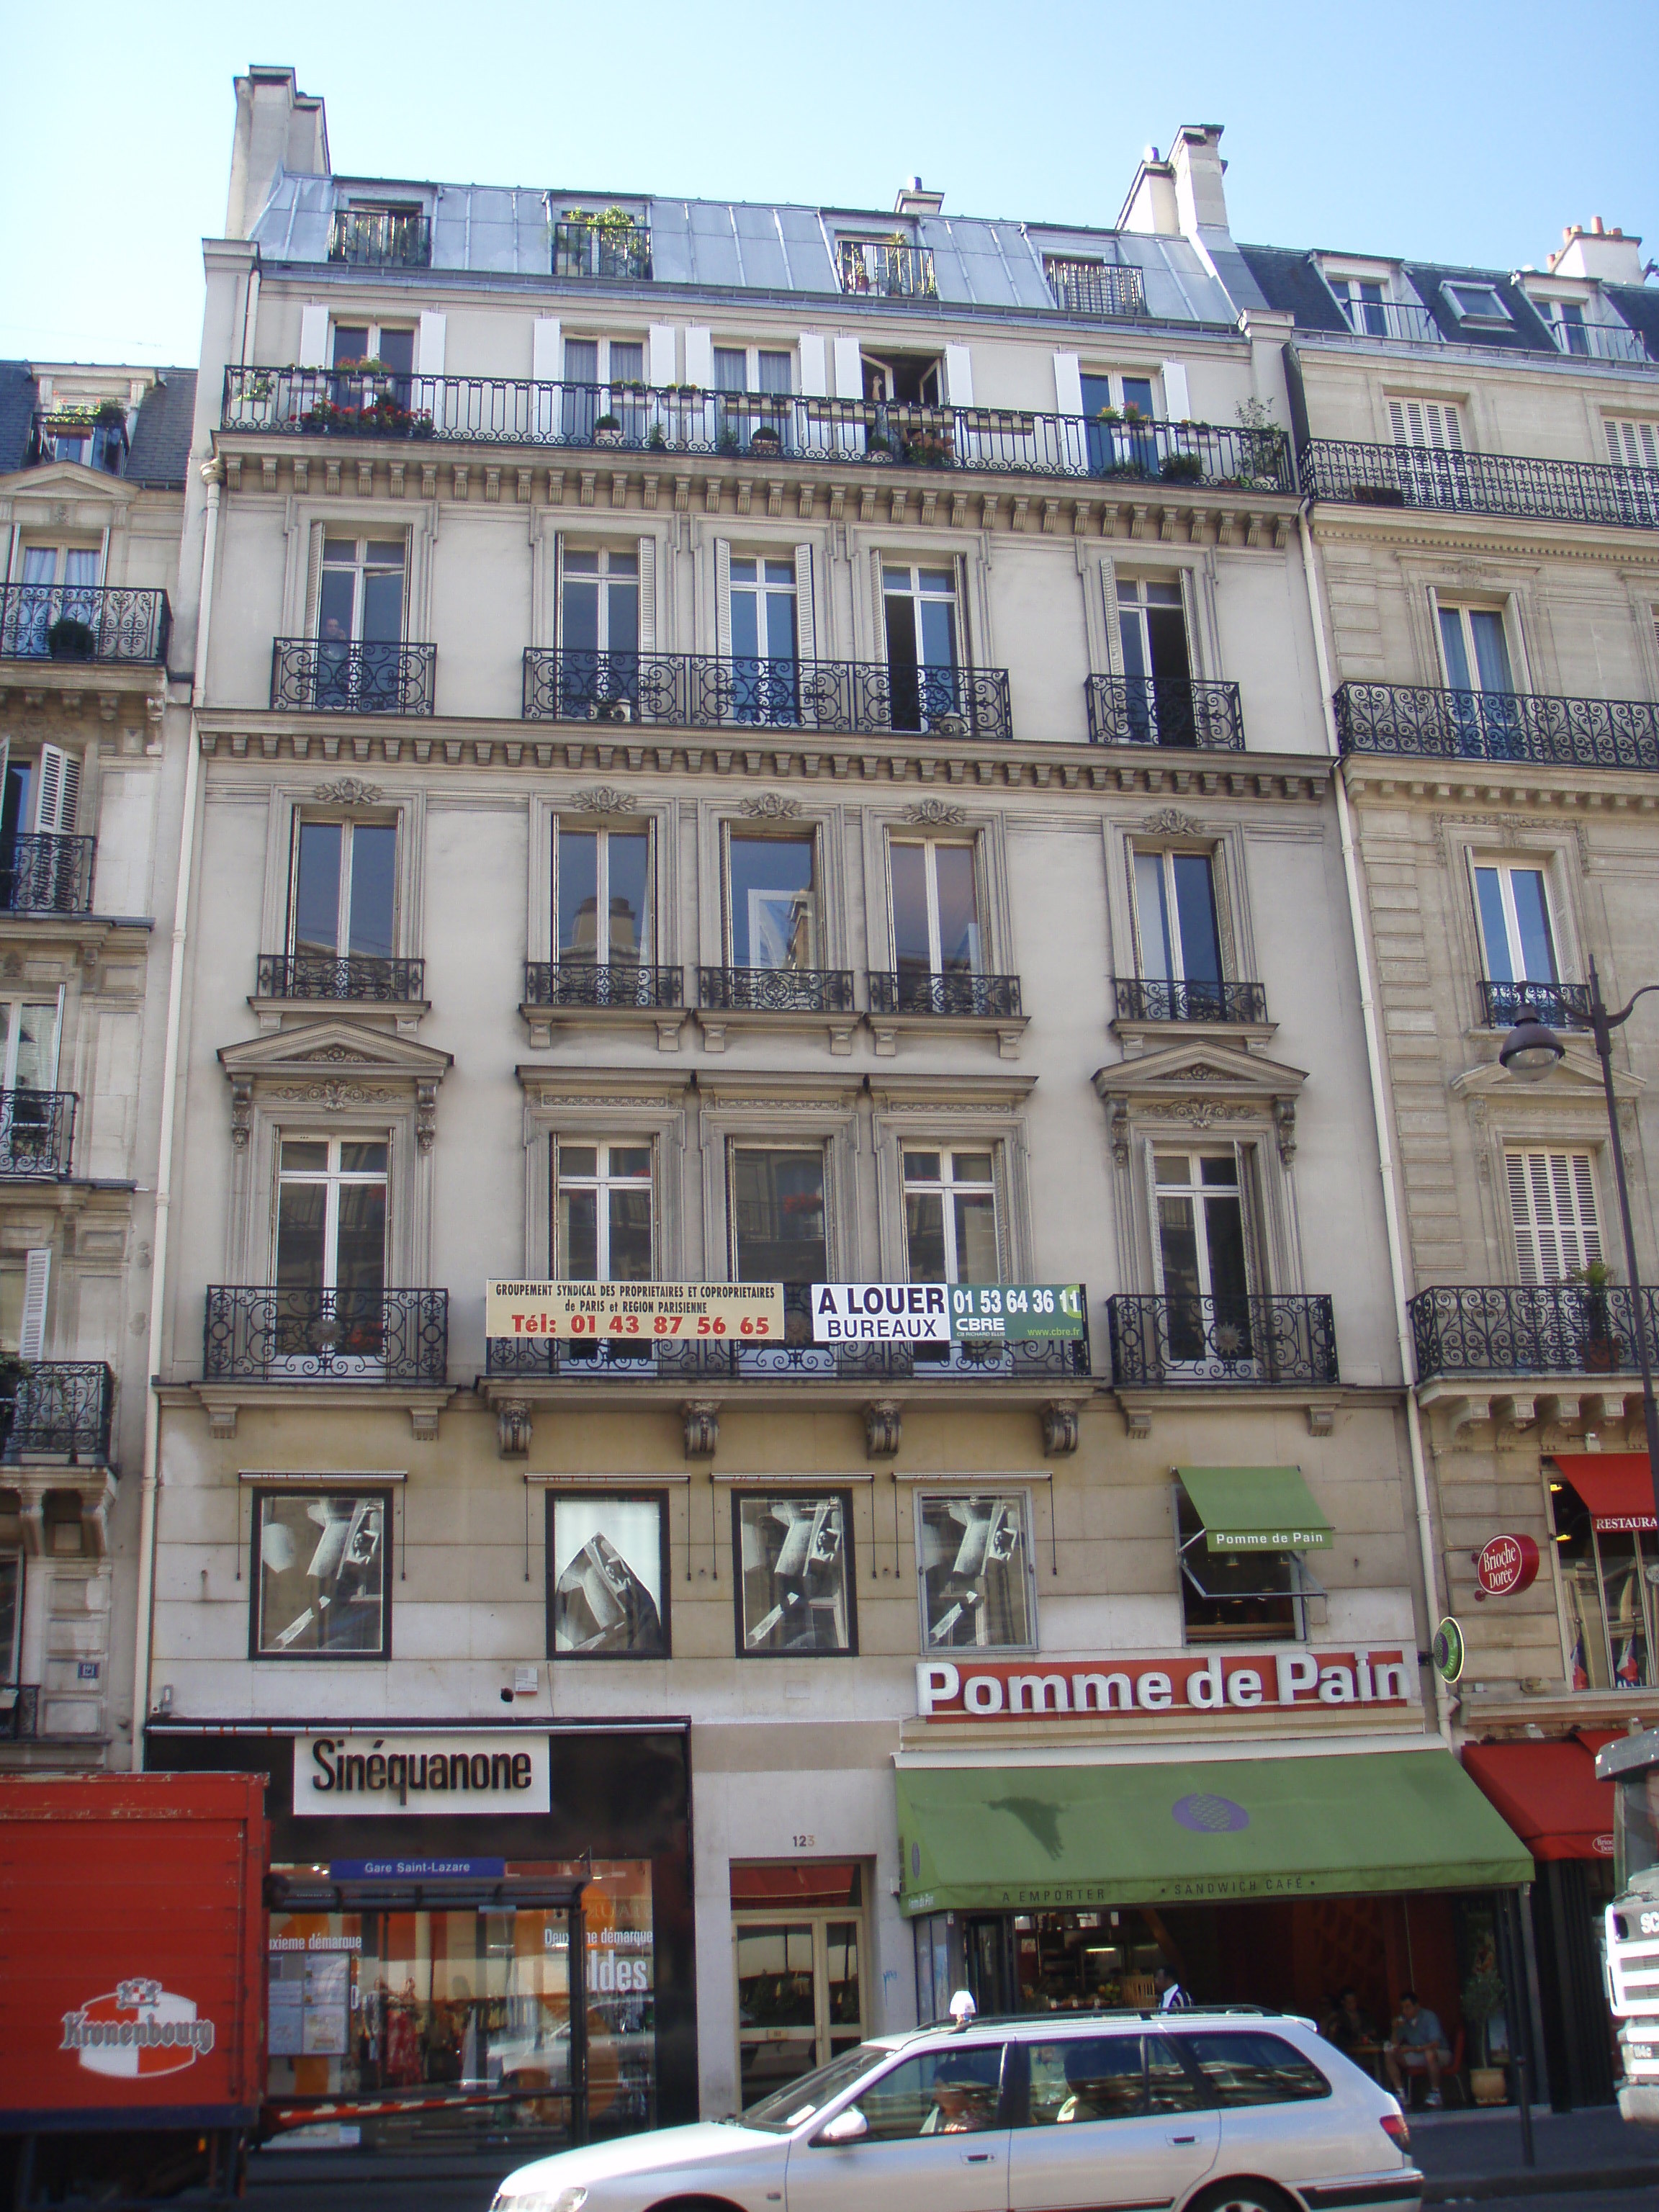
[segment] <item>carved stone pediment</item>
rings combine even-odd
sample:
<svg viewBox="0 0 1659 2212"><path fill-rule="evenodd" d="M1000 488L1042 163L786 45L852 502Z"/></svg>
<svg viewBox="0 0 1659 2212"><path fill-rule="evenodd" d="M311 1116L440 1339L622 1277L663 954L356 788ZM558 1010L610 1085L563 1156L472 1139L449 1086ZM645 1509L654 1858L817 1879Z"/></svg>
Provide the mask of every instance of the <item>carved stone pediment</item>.
<svg viewBox="0 0 1659 2212"><path fill-rule="evenodd" d="M228 1077L237 1085L279 1078L318 1079L325 1070L342 1079L374 1079L429 1084L441 1080L453 1064L453 1055L410 1039L336 1018L325 1018L221 1048L218 1056Z"/></svg>
<svg viewBox="0 0 1659 2212"><path fill-rule="evenodd" d="M1465 1069L1450 1079L1449 1089L1463 1099L1502 1097L1511 1103L1581 1103L1588 1095L1600 1104L1603 1096L1601 1065L1588 1043L1568 1042L1565 1055L1542 1080L1525 1082L1503 1069L1495 1058ZM1615 1095L1621 1098L1636 1098L1647 1088L1640 1077L1616 1066L1613 1073Z"/></svg>
<svg viewBox="0 0 1659 2212"><path fill-rule="evenodd" d="M1282 1160L1288 1165L1296 1151L1296 1107L1306 1072L1224 1043L1196 1044L1188 1037L1159 1050L1127 1059L1095 1072L1094 1086L1105 1106L1114 1156L1121 1166L1128 1164L1131 1119L1201 1131L1272 1127Z"/></svg>

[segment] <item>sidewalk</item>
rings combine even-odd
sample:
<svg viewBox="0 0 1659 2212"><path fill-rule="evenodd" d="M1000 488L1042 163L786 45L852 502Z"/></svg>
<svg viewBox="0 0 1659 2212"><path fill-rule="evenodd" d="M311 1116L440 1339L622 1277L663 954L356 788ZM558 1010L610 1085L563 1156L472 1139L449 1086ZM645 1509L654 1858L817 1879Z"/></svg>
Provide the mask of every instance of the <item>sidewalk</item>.
<svg viewBox="0 0 1659 2212"><path fill-rule="evenodd" d="M1425 2203L1606 2188L1629 2188L1659 2185L1659 2130L1631 2126L1612 2105L1559 2116L1541 2106L1533 2109L1536 2166L1529 2170L1523 2163L1519 2118L1512 2109L1464 2112L1413 2112L1410 2117L1413 2155L1425 2176Z"/></svg>

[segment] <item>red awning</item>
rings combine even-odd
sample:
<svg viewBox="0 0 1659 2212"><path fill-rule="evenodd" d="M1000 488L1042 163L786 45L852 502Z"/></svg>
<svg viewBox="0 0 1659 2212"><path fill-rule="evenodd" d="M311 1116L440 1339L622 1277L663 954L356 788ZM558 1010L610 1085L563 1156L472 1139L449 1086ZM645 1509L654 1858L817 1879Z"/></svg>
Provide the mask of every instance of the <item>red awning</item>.
<svg viewBox="0 0 1659 2212"><path fill-rule="evenodd" d="M730 1870L730 1897L733 1907L753 1908L817 1907L848 1905L858 1897L858 1868L851 1863L808 1863L732 1864Z"/></svg>
<svg viewBox="0 0 1659 2212"><path fill-rule="evenodd" d="M1594 1759L1577 1740L1466 1745L1462 1756L1468 1772L1538 1860L1587 1859L1613 1856L1613 1785L1596 1781Z"/></svg>
<svg viewBox="0 0 1659 2212"><path fill-rule="evenodd" d="M1554 1464L1565 1480L1571 1483L1591 1513L1594 1528L1600 1532L1653 1530L1656 1525L1654 1493L1648 1455L1644 1453L1589 1453L1554 1455Z"/></svg>

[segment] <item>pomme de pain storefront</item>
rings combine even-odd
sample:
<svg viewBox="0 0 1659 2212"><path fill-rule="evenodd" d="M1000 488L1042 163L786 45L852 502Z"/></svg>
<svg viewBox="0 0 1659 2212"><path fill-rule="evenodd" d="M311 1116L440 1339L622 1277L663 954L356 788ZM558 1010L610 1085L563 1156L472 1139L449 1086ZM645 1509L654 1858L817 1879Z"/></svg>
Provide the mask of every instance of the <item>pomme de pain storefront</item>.
<svg viewBox="0 0 1659 2212"><path fill-rule="evenodd" d="M264 1772L271 1854L267 1996L269 2100L293 2116L318 2105L372 2108L330 2122L331 2140L412 2148L486 2135L556 2142L575 2132L600 2136L696 2118L697 2098L687 1734L684 1727L437 1726L317 1723L151 1723L145 1755L151 1768Z"/></svg>

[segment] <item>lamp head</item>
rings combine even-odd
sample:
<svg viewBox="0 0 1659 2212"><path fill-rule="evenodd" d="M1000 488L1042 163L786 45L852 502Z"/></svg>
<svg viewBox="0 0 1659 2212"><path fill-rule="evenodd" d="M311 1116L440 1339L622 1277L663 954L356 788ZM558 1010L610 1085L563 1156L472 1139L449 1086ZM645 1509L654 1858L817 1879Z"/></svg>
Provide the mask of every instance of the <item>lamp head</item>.
<svg viewBox="0 0 1659 2212"><path fill-rule="evenodd" d="M1565 1055L1565 1048L1559 1037L1530 1011L1522 1011L1516 1023L1506 1036L1498 1054L1499 1063L1506 1071L1524 1081L1540 1081Z"/></svg>

